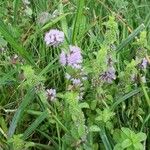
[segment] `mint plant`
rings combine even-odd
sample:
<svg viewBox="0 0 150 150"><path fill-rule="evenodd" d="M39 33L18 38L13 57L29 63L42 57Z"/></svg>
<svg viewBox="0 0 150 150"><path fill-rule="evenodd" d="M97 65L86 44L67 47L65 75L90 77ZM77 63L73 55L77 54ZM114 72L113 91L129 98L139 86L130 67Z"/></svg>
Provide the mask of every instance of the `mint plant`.
<svg viewBox="0 0 150 150"><path fill-rule="evenodd" d="M146 137L145 133L140 132L138 133L137 134L128 128L123 128L122 126L121 130L118 131L118 130L114 132L114 138L117 144L115 145L114 150L118 150L120 149L125 150L123 149L130 150L143 150L143 148L142 141L143 143L146 139Z"/></svg>
<svg viewBox="0 0 150 150"><path fill-rule="evenodd" d="M8 1L0 0L0 104L0 150L32 150L100 150L141 150L150 148L149 124L150 114L149 65L150 61L149 54L150 47L149 20L150 0L141 1L117 0L98 0L94 1L76 0L56 0L52 1L46 0L20 0Z"/></svg>

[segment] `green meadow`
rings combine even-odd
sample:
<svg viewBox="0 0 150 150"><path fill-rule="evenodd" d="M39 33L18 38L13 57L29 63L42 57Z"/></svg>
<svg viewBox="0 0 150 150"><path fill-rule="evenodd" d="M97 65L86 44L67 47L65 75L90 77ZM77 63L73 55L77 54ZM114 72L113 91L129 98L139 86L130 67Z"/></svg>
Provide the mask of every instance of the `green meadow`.
<svg viewBox="0 0 150 150"><path fill-rule="evenodd" d="M0 0L0 150L150 150L150 46L150 0Z"/></svg>

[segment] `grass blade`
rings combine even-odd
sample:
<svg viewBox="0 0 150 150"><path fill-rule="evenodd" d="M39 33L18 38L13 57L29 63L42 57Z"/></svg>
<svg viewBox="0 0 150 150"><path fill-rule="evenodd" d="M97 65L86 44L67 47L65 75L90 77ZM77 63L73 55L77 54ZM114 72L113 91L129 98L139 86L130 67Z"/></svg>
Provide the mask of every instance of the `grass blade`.
<svg viewBox="0 0 150 150"><path fill-rule="evenodd" d="M30 64L36 66L32 58L31 58L29 53L25 50L21 44L20 45L18 41L16 41L16 40L12 35L8 29L6 24L0 19L0 32L5 38L8 43L9 41L9 43L12 47L16 53L18 53Z"/></svg>
<svg viewBox="0 0 150 150"><path fill-rule="evenodd" d="M43 26L41 30L43 31L48 29L59 21L65 17L67 17L65 16L69 14L70 13L67 13L63 14L58 17L52 21L51 21L45 25Z"/></svg>
<svg viewBox="0 0 150 150"><path fill-rule="evenodd" d="M117 51L119 51L123 49L128 43L129 45L129 42L135 38L145 27L144 24L141 24L138 28L133 31L126 39L122 41L120 45L117 47Z"/></svg>
<svg viewBox="0 0 150 150"><path fill-rule="evenodd" d="M140 89L136 89L128 93L115 102L112 106L112 110L113 110L121 103L131 97L137 94L141 91Z"/></svg>
<svg viewBox="0 0 150 150"><path fill-rule="evenodd" d="M143 122L141 129L141 133L143 130L145 125L150 119L150 113L149 113Z"/></svg>
<svg viewBox="0 0 150 150"><path fill-rule="evenodd" d="M14 0L13 3L14 17L14 23L16 26L17 15L18 17L18 11L20 0Z"/></svg>
<svg viewBox="0 0 150 150"><path fill-rule="evenodd" d="M10 125L8 133L8 137L11 138L13 135L17 126L17 124L20 120L24 111L27 106L31 101L34 95L33 89L29 89L27 93L19 107L14 115L14 116Z"/></svg>
<svg viewBox="0 0 150 150"><path fill-rule="evenodd" d="M24 140L27 139L30 134L32 134L33 130L34 132L35 130L44 119L45 121L45 117L46 119L48 115L47 116L47 111L43 111L45 112L42 112L40 116L36 118L36 119L26 130L23 135Z"/></svg>
<svg viewBox="0 0 150 150"><path fill-rule="evenodd" d="M72 42L75 43L77 35L78 34L81 23L83 12L84 4L84 0L78 0L77 3L77 7L78 7L76 15L76 18L74 23L73 34Z"/></svg>
<svg viewBox="0 0 150 150"><path fill-rule="evenodd" d="M103 126L100 132L100 136L104 145L106 150L112 150L111 144L110 143L106 134L105 129Z"/></svg>
<svg viewBox="0 0 150 150"><path fill-rule="evenodd" d="M67 39L69 40L68 37L68 26L66 16L61 19L61 24L63 31L64 32ZM61 14L64 14L63 7L62 1L61 3L60 1L59 9Z"/></svg>

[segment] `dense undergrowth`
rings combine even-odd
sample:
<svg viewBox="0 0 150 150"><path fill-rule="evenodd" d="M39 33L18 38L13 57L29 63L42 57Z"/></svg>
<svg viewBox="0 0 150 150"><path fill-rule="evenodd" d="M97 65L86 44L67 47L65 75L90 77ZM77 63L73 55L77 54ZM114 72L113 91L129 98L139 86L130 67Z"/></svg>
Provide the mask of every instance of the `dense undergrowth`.
<svg viewBox="0 0 150 150"><path fill-rule="evenodd" d="M51 150L114 150L150 150L150 83L149 66L150 60L149 56L150 46L150 0L59 0L36 0L32 1L28 0L0 0L0 150L34 150L38 149L42 150L46 149Z"/></svg>

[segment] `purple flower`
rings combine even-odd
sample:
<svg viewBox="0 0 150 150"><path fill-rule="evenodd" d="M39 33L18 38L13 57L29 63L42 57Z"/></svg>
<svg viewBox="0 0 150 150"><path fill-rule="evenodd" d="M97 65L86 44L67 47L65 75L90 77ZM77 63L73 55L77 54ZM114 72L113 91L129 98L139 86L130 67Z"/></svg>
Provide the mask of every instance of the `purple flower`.
<svg viewBox="0 0 150 150"><path fill-rule="evenodd" d="M81 84L81 80L79 79L77 79L73 78L72 81L73 85L78 86Z"/></svg>
<svg viewBox="0 0 150 150"><path fill-rule="evenodd" d="M69 49L70 47L70 52L67 56L68 65L78 69L79 67L80 69L80 65L82 62L82 57L80 48L76 46L70 46Z"/></svg>
<svg viewBox="0 0 150 150"><path fill-rule="evenodd" d="M54 46L55 47L62 43L63 43L64 39L64 33L63 32L56 29L51 29L50 31L45 34L45 39L44 39L46 43L46 45L50 46Z"/></svg>
<svg viewBox="0 0 150 150"><path fill-rule="evenodd" d="M139 66L140 66L141 69L146 69L148 62L146 58L143 58Z"/></svg>
<svg viewBox="0 0 150 150"><path fill-rule="evenodd" d="M56 97L56 90L51 88L52 89L47 89L46 92L47 96L49 100L54 101Z"/></svg>
<svg viewBox="0 0 150 150"><path fill-rule="evenodd" d="M83 60L81 53L81 51L79 47L75 46L69 46L69 51L66 55L64 51L61 52L60 57L60 62L63 66L67 65L72 67L73 68L77 69L81 69L81 64Z"/></svg>
<svg viewBox="0 0 150 150"><path fill-rule="evenodd" d="M106 82L108 83L112 83L112 81L116 79L115 70L115 68L113 67L111 67L107 70L109 71L104 72L101 76L101 79Z"/></svg>
<svg viewBox="0 0 150 150"><path fill-rule="evenodd" d="M66 55L64 51L62 51L60 55L60 59L59 60L62 66L65 66L67 62L67 60Z"/></svg>

